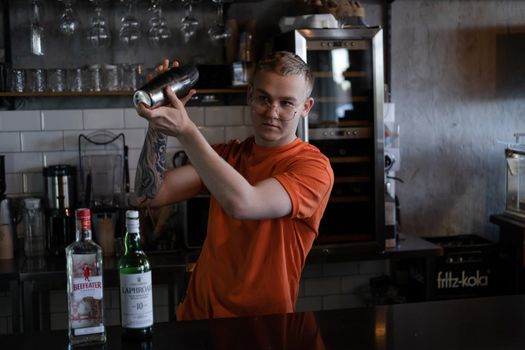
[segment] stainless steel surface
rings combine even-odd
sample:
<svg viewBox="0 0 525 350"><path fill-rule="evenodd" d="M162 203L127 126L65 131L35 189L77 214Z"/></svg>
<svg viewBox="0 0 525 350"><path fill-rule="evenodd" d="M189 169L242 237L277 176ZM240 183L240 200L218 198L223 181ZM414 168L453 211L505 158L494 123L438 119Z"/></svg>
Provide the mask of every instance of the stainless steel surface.
<svg viewBox="0 0 525 350"><path fill-rule="evenodd" d="M525 220L525 144L520 144L520 138L525 136L525 133L516 133L514 135L516 139L516 143L507 145L505 150L506 164L506 204L505 213L518 219Z"/></svg>
<svg viewBox="0 0 525 350"><path fill-rule="evenodd" d="M309 136L310 140L336 139L348 139L367 138L371 136L371 132L370 128L366 127L358 127L354 128L318 128L309 130Z"/></svg>
<svg viewBox="0 0 525 350"><path fill-rule="evenodd" d="M312 95L315 103L303 125L299 125L300 137L319 148L330 159L336 180L319 230L319 236L315 244L327 244L347 242L363 246L363 249L382 249L384 245L384 165L384 137L383 114L384 95L383 46L383 31L377 27L361 27L344 29L299 29L288 32L276 39L275 48L294 52L307 62L311 69L315 79ZM342 217L349 225L341 224Z"/></svg>
<svg viewBox="0 0 525 350"><path fill-rule="evenodd" d="M134 93L133 101L136 108L141 102L153 108L163 104L165 100L164 89L169 86L170 89L179 97L185 96L198 80L199 76L198 70L193 66L182 66L172 68L162 74L157 76L140 88Z"/></svg>

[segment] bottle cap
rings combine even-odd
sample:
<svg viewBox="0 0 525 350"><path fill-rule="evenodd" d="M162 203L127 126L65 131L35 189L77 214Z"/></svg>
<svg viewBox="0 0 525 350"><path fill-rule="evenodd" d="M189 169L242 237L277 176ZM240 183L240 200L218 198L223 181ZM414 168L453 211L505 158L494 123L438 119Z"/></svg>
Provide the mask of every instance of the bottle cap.
<svg viewBox="0 0 525 350"><path fill-rule="evenodd" d="M139 214L137 210L127 210L126 213L126 218L129 219L137 219L139 218Z"/></svg>
<svg viewBox="0 0 525 350"><path fill-rule="evenodd" d="M79 225L81 229L91 229L91 213L89 208L78 208L80 209L76 209L75 213L76 215L77 225L81 224Z"/></svg>

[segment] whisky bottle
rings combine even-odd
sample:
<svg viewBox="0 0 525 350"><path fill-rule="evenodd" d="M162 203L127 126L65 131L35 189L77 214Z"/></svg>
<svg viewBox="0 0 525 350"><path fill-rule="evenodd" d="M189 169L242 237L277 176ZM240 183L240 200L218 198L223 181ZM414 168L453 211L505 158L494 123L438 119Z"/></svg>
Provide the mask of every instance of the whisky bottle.
<svg viewBox="0 0 525 350"><path fill-rule="evenodd" d="M152 333L153 318L152 282L150 265L148 259L141 246L138 211L132 210L126 211L126 222L125 251L119 261L120 288L121 310L121 325L123 329L122 334L124 338L133 338L142 339L150 337Z"/></svg>
<svg viewBox="0 0 525 350"><path fill-rule="evenodd" d="M101 247L92 241L91 222L91 216L90 209L76 209L76 240L65 248L67 267L67 283L68 305L69 333L70 346L100 344L106 342L106 332L104 324L103 285L103 257Z"/></svg>

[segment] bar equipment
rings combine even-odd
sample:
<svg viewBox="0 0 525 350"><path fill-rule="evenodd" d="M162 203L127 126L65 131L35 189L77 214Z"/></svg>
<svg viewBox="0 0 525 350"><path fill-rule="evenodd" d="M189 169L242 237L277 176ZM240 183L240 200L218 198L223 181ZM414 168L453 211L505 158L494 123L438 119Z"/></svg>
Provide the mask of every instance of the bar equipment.
<svg viewBox="0 0 525 350"><path fill-rule="evenodd" d="M134 93L133 100L135 107L142 103L149 107L153 108L161 105L165 102L164 89L167 86L180 97L185 96L195 84L199 77L199 73L195 66L181 66L177 67L174 67L157 76L148 82Z"/></svg>
<svg viewBox="0 0 525 350"><path fill-rule="evenodd" d="M384 130L383 115L384 93L383 52L383 35L381 27L358 26L353 28L339 29L322 29L318 28L294 29L280 35L276 40L274 49L282 49L294 52L309 64L315 77L314 89L312 93L315 103L308 116L298 128L298 136L316 146L329 158L334 171L335 181L329 202L319 228L319 235L314 244L328 245L332 244L349 243L359 251L383 251L385 243L385 188Z"/></svg>
<svg viewBox="0 0 525 350"><path fill-rule="evenodd" d="M41 205L41 198L31 197L29 198L24 198L23 202L22 225L24 233L24 250L25 256L29 258L38 257L43 257L45 254L45 235L44 216Z"/></svg>
<svg viewBox="0 0 525 350"><path fill-rule="evenodd" d="M63 256L65 253L65 247L73 241L75 236L75 222L74 211L76 207L76 167L68 165L57 164L59 165L48 166L43 169L45 192L45 205L46 247L47 253L52 256Z"/></svg>
<svg viewBox="0 0 525 350"><path fill-rule="evenodd" d="M87 31L87 40L91 45L92 47L99 48L107 48L111 43L111 32L109 28L107 19L102 13L102 9L100 3L106 0L89 0L94 3L95 8L94 10L95 14L90 21L90 26Z"/></svg>
<svg viewBox="0 0 525 350"><path fill-rule="evenodd" d="M39 4L39 0L32 0L33 12L33 18L30 27L30 52L34 55L40 56L44 55L43 41L44 35L44 29L40 23Z"/></svg>
<svg viewBox="0 0 525 350"><path fill-rule="evenodd" d="M199 20L193 15L193 5L201 0L182 0L182 1L186 8L185 16L181 20L181 25L180 29L183 35L185 42L189 42L191 38L195 35L200 24Z"/></svg>
<svg viewBox="0 0 525 350"><path fill-rule="evenodd" d="M122 43L126 45L132 45L136 43L140 38L141 33L140 30L140 23L134 14L134 0L121 0L127 7L127 11L126 15L121 18L121 22L119 32L119 38Z"/></svg>
<svg viewBox="0 0 525 350"><path fill-rule="evenodd" d="M76 16L72 7L73 0L58 0L64 3L64 10L60 16L59 23L59 30L63 35L68 36L73 36L78 30L80 26L80 23Z"/></svg>
<svg viewBox="0 0 525 350"><path fill-rule="evenodd" d="M149 21L148 38L150 44L157 46L167 45L172 37L172 33L167 23L166 18L162 14L162 9L160 0L152 0L151 3L150 9L153 13L153 15Z"/></svg>
<svg viewBox="0 0 525 350"><path fill-rule="evenodd" d="M82 206L91 208L94 239L102 246L104 255L109 256L115 254L115 238L123 236L124 224L124 213L127 207L127 194L129 190L129 177L127 159L127 148L125 144L125 137L122 133L118 135L106 130L98 130L86 135L79 135L79 154L81 185L81 201Z"/></svg>
<svg viewBox="0 0 525 350"><path fill-rule="evenodd" d="M525 133L516 133L514 135L516 143L512 144L507 144L505 151L507 176L506 177L506 203L505 214L516 218L520 220L525 220L525 144L520 144L520 138L525 137Z"/></svg>
<svg viewBox="0 0 525 350"><path fill-rule="evenodd" d="M208 30L208 34L212 42L220 42L230 38L232 34L229 28L225 24L223 16L223 12L224 0L211 0L217 4L217 16L211 27Z"/></svg>

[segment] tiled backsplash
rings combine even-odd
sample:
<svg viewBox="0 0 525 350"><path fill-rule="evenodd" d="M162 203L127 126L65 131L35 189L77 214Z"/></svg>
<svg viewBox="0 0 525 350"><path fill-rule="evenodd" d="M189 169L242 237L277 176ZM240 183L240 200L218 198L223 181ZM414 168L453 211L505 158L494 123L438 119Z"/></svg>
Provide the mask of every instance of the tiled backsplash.
<svg viewBox="0 0 525 350"><path fill-rule="evenodd" d="M133 184L137 162L144 139L147 126L147 122L136 113L135 109L112 109L36 110L14 111L0 111L0 153L6 156L6 169L7 195L14 196L44 195L42 167L59 164L78 165L78 136L82 134L87 135L95 130L106 129L116 134L124 133L129 152L130 182ZM200 128L202 133L210 143L224 142L234 138L243 139L251 134L249 108L241 106L216 106L212 107L188 107L189 116ZM174 137L168 140L168 157L180 149L180 145Z"/></svg>

